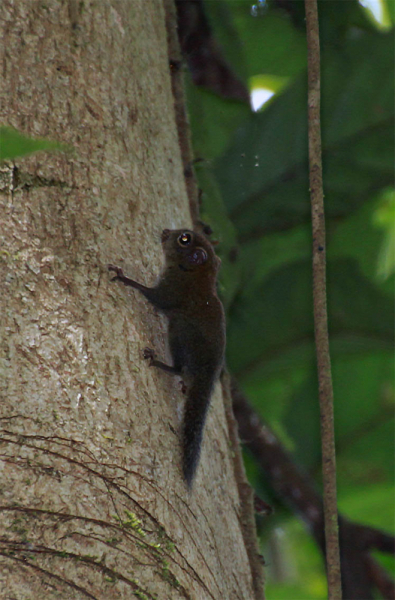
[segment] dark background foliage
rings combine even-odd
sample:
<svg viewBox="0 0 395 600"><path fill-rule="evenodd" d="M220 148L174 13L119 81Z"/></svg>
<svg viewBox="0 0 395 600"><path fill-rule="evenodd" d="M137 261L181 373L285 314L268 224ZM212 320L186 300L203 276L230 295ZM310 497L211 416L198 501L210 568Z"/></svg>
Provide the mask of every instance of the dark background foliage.
<svg viewBox="0 0 395 600"><path fill-rule="evenodd" d="M196 52L197 41L189 47L188 99L195 155L202 160L195 165L202 191L202 218L213 227L223 263L221 289L228 313L228 365L259 414L266 420L299 465L320 489L320 431L312 315L310 206L309 202L306 93L306 41L303 2L249 2L245 0L205 1L204 8L214 41L209 41L211 61ZM356 0L319 2L322 61L322 124L324 180L328 242L328 304L335 401L339 508L351 520L393 532L394 500L393 344L394 222L394 41L393 36L394 2L383 2L384 24L379 24ZM246 457L250 481L262 497L275 506L275 516L258 518L269 579L267 594L269 598L326 598L323 564L318 549L272 489L250 455ZM260 111L254 113L243 99L242 84L250 90L257 85L278 91ZM376 555L387 569L394 568L391 557Z"/></svg>

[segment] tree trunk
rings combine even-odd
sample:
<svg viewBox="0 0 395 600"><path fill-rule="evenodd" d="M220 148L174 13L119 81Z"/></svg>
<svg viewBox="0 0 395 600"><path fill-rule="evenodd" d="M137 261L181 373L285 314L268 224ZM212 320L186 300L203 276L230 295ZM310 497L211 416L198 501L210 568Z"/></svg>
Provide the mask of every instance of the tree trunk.
<svg viewBox="0 0 395 600"><path fill-rule="evenodd" d="M1 122L31 135L58 140L73 148L68 154L38 154L1 167L1 377L0 434L1 475L0 496L0 597L21 599L140 598L248 599L262 597L256 563L249 495L246 491L231 417L226 418L220 384L214 395L206 427L201 459L193 491L189 494L181 475L180 428L183 400L178 380L149 368L141 356L145 345L166 356L166 323L140 295L110 282L107 263L122 265L127 274L151 286L162 264L160 237L161 229L192 226L175 118L166 37L165 10L161 0L110 1L3 0L0 8L3 48L1 102Z"/></svg>

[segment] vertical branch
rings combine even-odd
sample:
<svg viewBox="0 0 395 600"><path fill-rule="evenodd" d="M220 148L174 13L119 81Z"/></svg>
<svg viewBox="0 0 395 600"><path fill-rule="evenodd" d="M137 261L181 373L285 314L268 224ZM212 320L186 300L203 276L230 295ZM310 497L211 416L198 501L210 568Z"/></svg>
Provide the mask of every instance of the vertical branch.
<svg viewBox="0 0 395 600"><path fill-rule="evenodd" d="M308 121L310 184L313 242L313 294L315 331L321 422L325 531L326 559L329 600L341 599L341 582L338 525L336 483L336 461L334 435L333 394L328 334L326 294L326 257L324 203L323 198L320 115L320 51L317 0L305 0L308 53Z"/></svg>

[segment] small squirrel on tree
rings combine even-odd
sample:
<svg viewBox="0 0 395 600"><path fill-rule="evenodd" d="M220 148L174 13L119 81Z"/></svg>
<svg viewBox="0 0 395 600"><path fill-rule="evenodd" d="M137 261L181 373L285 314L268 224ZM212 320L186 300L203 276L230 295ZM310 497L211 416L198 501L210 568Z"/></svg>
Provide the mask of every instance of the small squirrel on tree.
<svg viewBox="0 0 395 600"><path fill-rule="evenodd" d="M118 280L138 290L156 307L165 314L169 322L169 345L173 361L173 367L156 359L153 350L146 348L144 352L144 358L149 359L151 365L162 369L169 373L182 376L187 396L183 425L183 472L187 484L191 489L200 454L203 431L213 387L223 368L226 334L224 309L216 291L217 278L220 262L210 242L204 235L188 230L172 230L164 229L161 237L165 258L165 266L156 286L149 288L125 276L122 269L111 264L108 269L117 273L113 280Z"/></svg>

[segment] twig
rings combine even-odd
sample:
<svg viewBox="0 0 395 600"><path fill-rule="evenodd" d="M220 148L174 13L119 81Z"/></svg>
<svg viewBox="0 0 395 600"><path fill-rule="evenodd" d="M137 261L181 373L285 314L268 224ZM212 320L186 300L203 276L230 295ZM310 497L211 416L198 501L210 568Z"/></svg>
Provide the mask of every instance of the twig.
<svg viewBox="0 0 395 600"><path fill-rule="evenodd" d="M334 435L333 394L328 333L326 293L326 262L325 229L322 171L320 118L320 51L317 0L305 0L308 59L308 125L311 205L313 241L313 294L315 333L320 404L324 502L325 535L326 547L326 562L329 600L338 600L342 598L338 526L336 483L336 461Z"/></svg>

